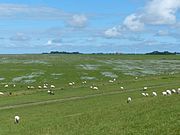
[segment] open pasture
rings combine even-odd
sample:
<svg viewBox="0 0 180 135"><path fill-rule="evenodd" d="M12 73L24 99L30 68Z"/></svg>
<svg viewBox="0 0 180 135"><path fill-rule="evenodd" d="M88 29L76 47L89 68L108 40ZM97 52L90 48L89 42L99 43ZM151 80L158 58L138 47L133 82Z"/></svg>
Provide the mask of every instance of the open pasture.
<svg viewBox="0 0 180 135"><path fill-rule="evenodd" d="M173 93L172 95L165 96L161 95L163 91L180 88L180 55L87 55L83 54L79 55L50 55L46 54L42 55L0 55L0 90L3 94L0 97L0 135L63 135L111 135L160 135L180 135L180 94ZM14 115L20 115L20 124L14 124ZM142 92L149 93L148 97L142 96ZM152 96L153 91L157 92L157 97ZM132 98L131 102L127 103L128 96ZM48 94L48 90L53 91L55 94ZM143 91L144 86L148 89ZM54 88L49 86L54 84ZM45 83L48 88L45 88ZM97 87L97 89L92 88Z"/></svg>

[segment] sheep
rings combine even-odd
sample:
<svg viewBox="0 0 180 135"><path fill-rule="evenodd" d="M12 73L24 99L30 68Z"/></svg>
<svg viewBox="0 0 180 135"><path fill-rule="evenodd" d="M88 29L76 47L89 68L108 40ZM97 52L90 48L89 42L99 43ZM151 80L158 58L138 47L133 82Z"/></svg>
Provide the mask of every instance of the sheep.
<svg viewBox="0 0 180 135"><path fill-rule="evenodd" d="M177 94L180 94L180 88L177 89Z"/></svg>
<svg viewBox="0 0 180 135"><path fill-rule="evenodd" d="M4 93L2 92L0 92L0 95L4 95Z"/></svg>
<svg viewBox="0 0 180 135"><path fill-rule="evenodd" d="M54 85L50 85L51 88L55 88L55 86Z"/></svg>
<svg viewBox="0 0 180 135"><path fill-rule="evenodd" d="M123 87L119 87L123 90L125 88Z"/></svg>
<svg viewBox="0 0 180 135"><path fill-rule="evenodd" d="M74 85L72 84L74 83L69 83L70 86Z"/></svg>
<svg viewBox="0 0 180 135"><path fill-rule="evenodd" d="M165 91L163 91L162 94L163 96L167 96L167 92Z"/></svg>
<svg viewBox="0 0 180 135"><path fill-rule="evenodd" d="M20 120L20 117L19 116L15 116L15 124L18 124Z"/></svg>
<svg viewBox="0 0 180 135"><path fill-rule="evenodd" d="M176 90L174 89L171 90L172 93L176 93Z"/></svg>
<svg viewBox="0 0 180 135"><path fill-rule="evenodd" d="M132 101L132 98L130 97L128 97L127 102L128 103Z"/></svg>
<svg viewBox="0 0 180 135"><path fill-rule="evenodd" d="M85 84L88 82L84 81L81 83Z"/></svg>
<svg viewBox="0 0 180 135"><path fill-rule="evenodd" d="M93 88L94 90L98 90L98 87L94 86Z"/></svg>
<svg viewBox="0 0 180 135"><path fill-rule="evenodd" d="M157 93L156 92L152 92L153 97L154 96L157 96Z"/></svg>
<svg viewBox="0 0 180 135"><path fill-rule="evenodd" d="M144 96L146 96L146 94L144 93L140 93Z"/></svg>
<svg viewBox="0 0 180 135"><path fill-rule="evenodd" d="M93 86L90 86L91 89L93 89Z"/></svg>
<svg viewBox="0 0 180 135"><path fill-rule="evenodd" d="M10 86L7 84L3 87L8 88Z"/></svg>
<svg viewBox="0 0 180 135"><path fill-rule="evenodd" d="M14 83L13 85L14 89L16 86Z"/></svg>
<svg viewBox="0 0 180 135"><path fill-rule="evenodd" d="M39 89L42 89L42 86L38 86Z"/></svg>
<svg viewBox="0 0 180 135"><path fill-rule="evenodd" d="M42 87L45 89L49 88L45 85Z"/></svg>
<svg viewBox="0 0 180 135"><path fill-rule="evenodd" d="M113 80L114 81L116 81L115 77Z"/></svg>
<svg viewBox="0 0 180 135"><path fill-rule="evenodd" d="M146 97L150 95L147 93L145 93Z"/></svg>
<svg viewBox="0 0 180 135"><path fill-rule="evenodd" d="M144 87L143 89L144 91L147 90L147 87Z"/></svg>
<svg viewBox="0 0 180 135"><path fill-rule="evenodd" d="M31 90L32 89L36 88L34 86L30 86Z"/></svg>
<svg viewBox="0 0 180 135"><path fill-rule="evenodd" d="M49 93L47 94L54 95L54 92L50 90L46 91Z"/></svg>
<svg viewBox="0 0 180 135"><path fill-rule="evenodd" d="M109 80L110 84L111 83L115 82L113 80Z"/></svg>
<svg viewBox="0 0 180 135"><path fill-rule="evenodd" d="M30 86L27 86L28 89L30 89Z"/></svg>
<svg viewBox="0 0 180 135"><path fill-rule="evenodd" d="M172 94L170 90L166 90L166 92L169 96L170 95Z"/></svg>

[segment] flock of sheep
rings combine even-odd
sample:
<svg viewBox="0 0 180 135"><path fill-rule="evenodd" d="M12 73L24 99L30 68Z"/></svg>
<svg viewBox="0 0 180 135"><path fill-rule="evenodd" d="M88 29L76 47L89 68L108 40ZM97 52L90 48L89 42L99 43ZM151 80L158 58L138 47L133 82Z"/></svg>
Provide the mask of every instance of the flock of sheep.
<svg viewBox="0 0 180 135"><path fill-rule="evenodd" d="M176 93L179 94L180 94L180 89L179 87L176 91L175 89L163 91L162 94L164 96L168 96L169 94L169 96ZM141 95L147 97L149 96L149 93L145 92L142 92ZM152 96L156 97L157 96L157 92L154 92L153 90L152 95ZM128 103L132 101L132 98L130 97L128 97L127 102ZM144 87L143 90L146 91L147 89L147 87Z"/></svg>
<svg viewBox="0 0 180 135"><path fill-rule="evenodd" d="M52 89L56 88L54 87L56 86L52 84L50 85L47 83L45 83L45 84L37 86L38 89L48 89L47 93L51 95L54 95L54 93ZM180 94L180 89L179 87L176 91L175 89L163 91L162 94L164 96L172 95L174 93ZM145 87L143 89L144 92L141 93L142 96L148 97L149 95L150 94L145 91L149 88ZM15 123L18 124L20 120L20 118L17 114L14 118ZM90 88L91 89L95 90L99 90L98 86L91 85ZM157 92L153 91L151 95L155 97L157 96ZM127 103L129 103L133 100L131 99L133 98L129 97L128 96ZM68 85L71 86L75 85L75 82L69 82ZM32 86L27 86L27 89L33 89L36 87ZM116 79L115 79L107 81L110 83L112 83L116 81ZM8 88L10 86L7 84L3 86L6 87L4 88ZM86 84L87 82L88 81L83 81L82 84ZM124 87L121 86L120 89L123 90L124 90ZM2 92L0 92L0 95L4 95L4 93ZM15 83L14 85L13 83L13 87L16 87Z"/></svg>

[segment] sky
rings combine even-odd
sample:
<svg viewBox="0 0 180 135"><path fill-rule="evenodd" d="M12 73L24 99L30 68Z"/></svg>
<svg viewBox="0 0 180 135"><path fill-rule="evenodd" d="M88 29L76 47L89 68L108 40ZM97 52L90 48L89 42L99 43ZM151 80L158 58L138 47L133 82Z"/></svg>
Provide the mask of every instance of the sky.
<svg viewBox="0 0 180 135"><path fill-rule="evenodd" d="M73 52L77 51L83 53L116 53L114 52L123 53L143 53L155 51L163 51L180 52L180 0L27 0L29 1L21 0L0 0L0 54L13 54L36 53L55 51L64 51Z"/></svg>

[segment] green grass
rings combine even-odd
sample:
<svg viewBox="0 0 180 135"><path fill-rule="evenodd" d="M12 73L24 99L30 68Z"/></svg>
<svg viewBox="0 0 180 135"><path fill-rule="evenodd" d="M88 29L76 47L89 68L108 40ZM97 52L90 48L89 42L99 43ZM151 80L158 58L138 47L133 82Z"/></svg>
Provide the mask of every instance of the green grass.
<svg viewBox="0 0 180 135"><path fill-rule="evenodd" d="M179 95L175 94L168 96L162 96L161 92L167 89L179 88L180 72L180 56L170 55L166 56L160 55L156 56L150 55L0 55L0 78L6 78L0 81L0 91L6 94L0 97L0 135L82 135L168 135L180 135L180 110ZM121 67L122 62L128 67L136 67L140 65L142 68L137 75L129 75L125 73L127 69L114 70L114 67ZM55 95L48 95L46 90L37 88L38 85L42 85L45 83L53 84L57 87L54 89ZM158 97L145 97L141 96L142 88L145 86L149 87L147 91L150 95L154 91L158 92ZM117 81L112 84L107 81L114 78L103 76L102 72L109 72L118 76ZM96 79L87 80L87 84L82 84L82 77L93 77ZM19 115L21 119L19 124L14 124L14 115ZM99 91L90 89L90 85L99 86ZM19 81L13 82L13 78L27 76ZM91 64L93 68L84 69L79 65L85 65L87 67ZM128 96L132 97L132 102L128 104L126 103ZM35 73L41 73L32 78L26 77ZM34 89L27 89L28 84L36 87ZM130 72L137 72L137 68L131 68ZM69 86L68 83L74 81L75 86ZM26 83L32 79L37 81L33 83ZM155 62L152 66L148 64L148 61ZM4 84L9 84L9 88L4 88ZM158 72L158 74L150 74L154 71ZM110 60L112 63L103 63ZM13 84L17 84L15 88L12 87ZM13 95L8 95L10 91ZM124 90L119 89L123 86ZM120 61L121 63L113 63ZM53 74L61 74L59 75L51 75Z"/></svg>

